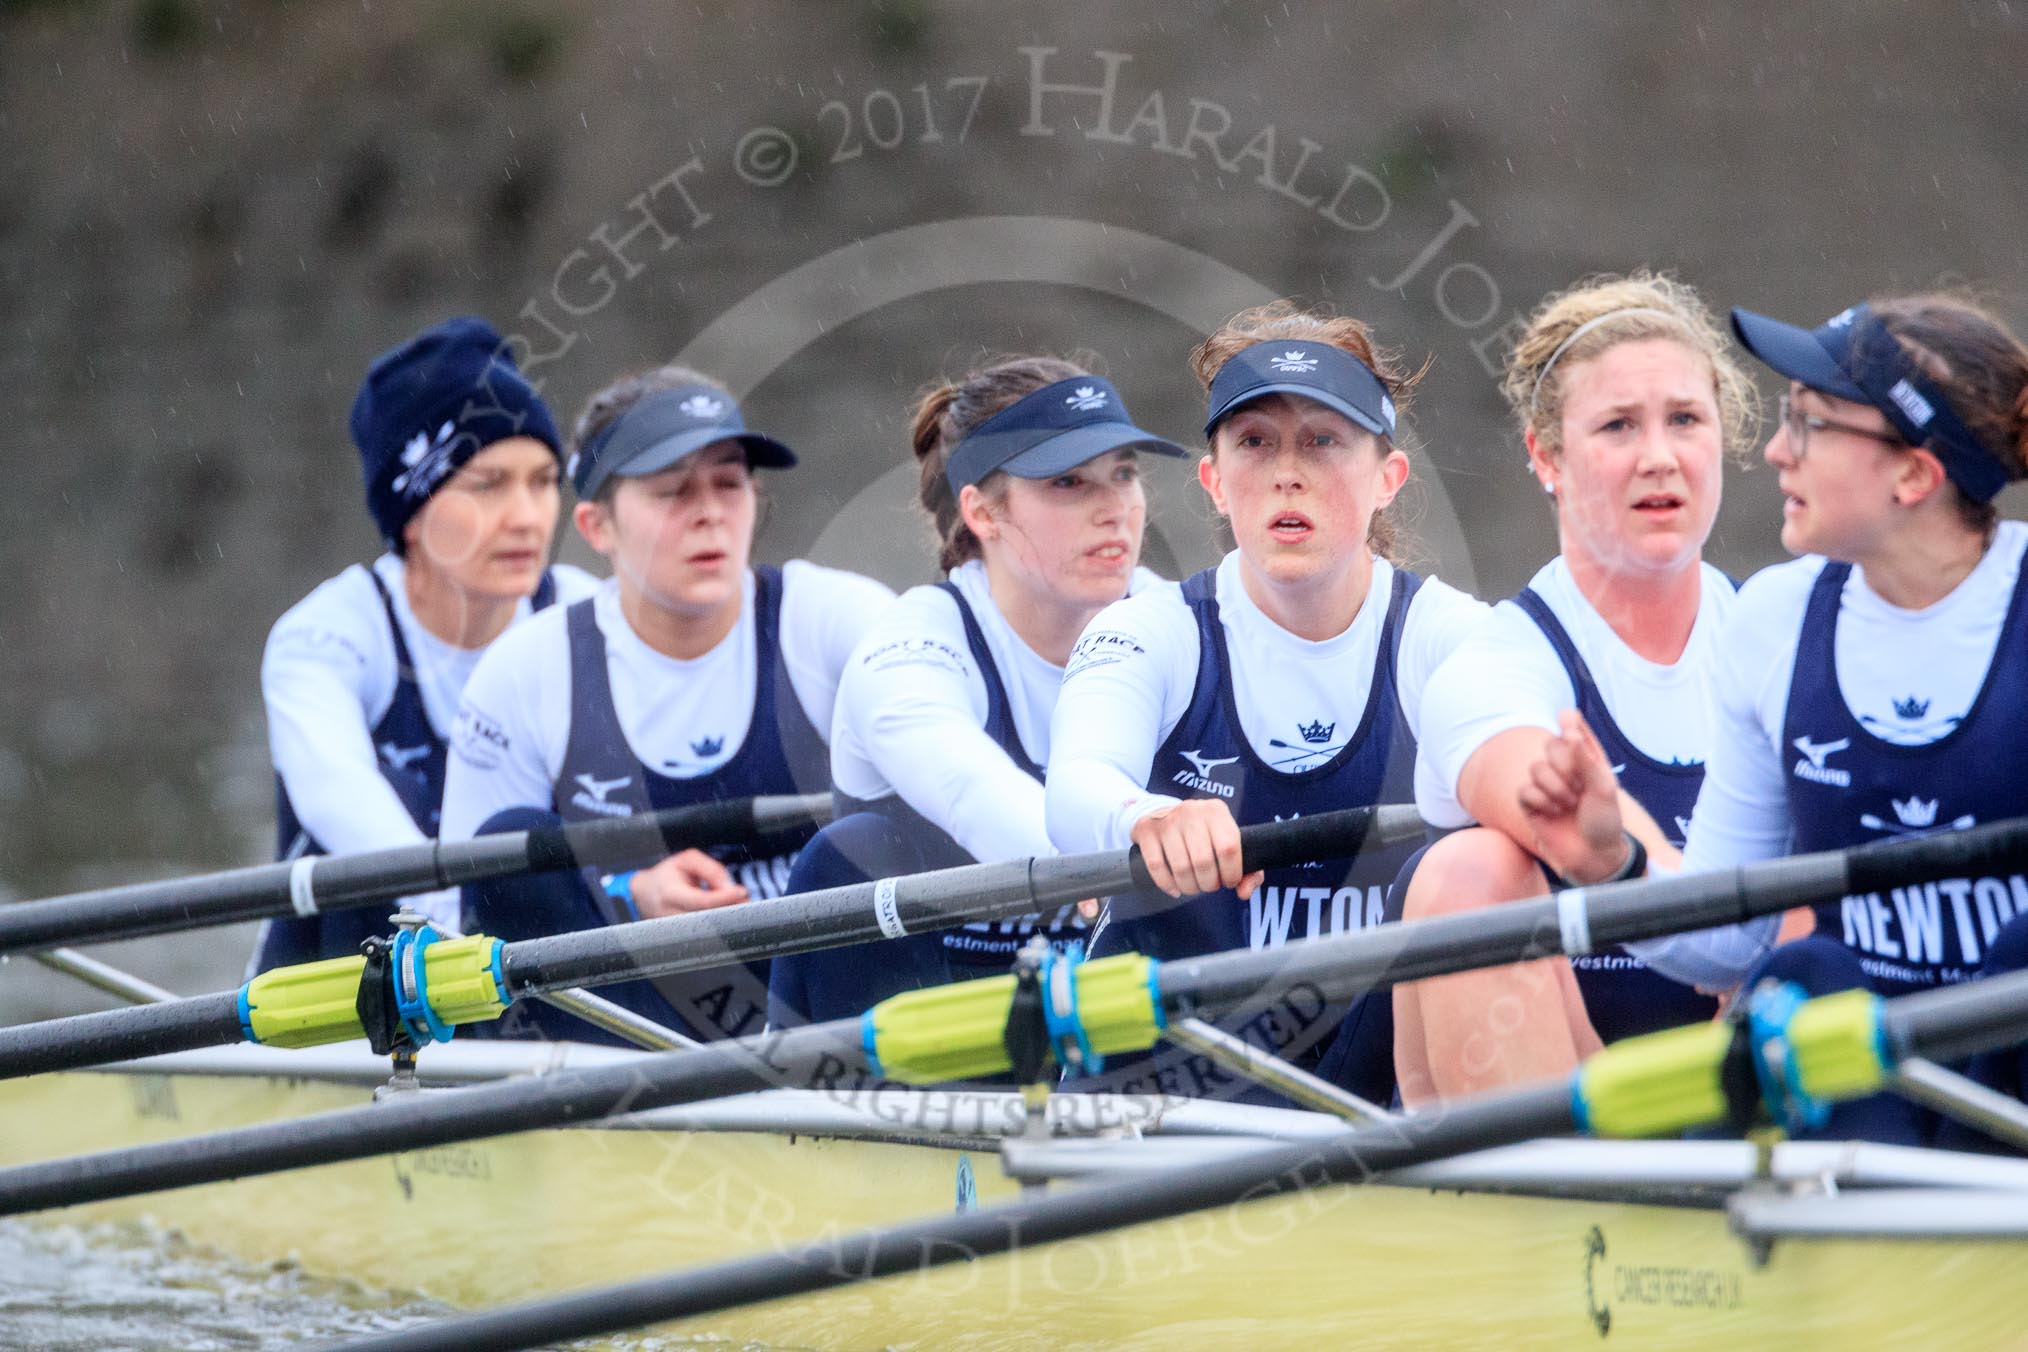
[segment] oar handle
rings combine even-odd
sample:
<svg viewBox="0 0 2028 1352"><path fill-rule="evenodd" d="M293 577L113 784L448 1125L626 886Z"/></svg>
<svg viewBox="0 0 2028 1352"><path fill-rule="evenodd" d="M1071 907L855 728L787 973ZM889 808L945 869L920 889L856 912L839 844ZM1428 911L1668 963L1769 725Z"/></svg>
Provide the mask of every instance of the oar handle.
<svg viewBox="0 0 2028 1352"><path fill-rule="evenodd" d="M1370 837L1387 843L1422 828L1413 806L1384 806L1330 812L1241 827L1242 867L1250 871L1289 867L1327 859L1349 858L1362 852ZM1137 849L1132 863L1138 884L1146 887L1145 866Z"/></svg>
<svg viewBox="0 0 2028 1352"><path fill-rule="evenodd" d="M685 806L651 814L491 835L460 842L437 842L338 856L319 856L188 878L116 887L0 907L0 955L298 914L308 915L390 902L402 896L517 874L580 867L612 869L646 866L685 848L750 841L825 824L833 812L830 794L762 796Z"/></svg>
<svg viewBox="0 0 2028 1352"><path fill-rule="evenodd" d="M529 831L526 849L530 871L575 867L612 868L644 867L685 849L740 842L822 826L833 816L833 797L828 794L767 796L695 804L644 815L566 824Z"/></svg>
<svg viewBox="0 0 2028 1352"><path fill-rule="evenodd" d="M623 978L662 977L709 967L946 929L965 923L1006 919L1048 910L1081 900L1154 888L1138 849L978 864L785 896L639 922L620 933L604 928L527 939L507 946L503 962L507 991L516 998L558 988L599 985ZM1423 824L1411 806L1341 810L1241 829L1242 854L1247 867L1276 867L1355 855L1368 841L1393 842L1420 836Z"/></svg>
<svg viewBox="0 0 2028 1352"><path fill-rule="evenodd" d="M2028 818L1985 823L1962 830L1884 840L1853 848L1845 852L1846 889L1857 894L1903 885L1913 877L1971 877L2018 872L2028 858Z"/></svg>

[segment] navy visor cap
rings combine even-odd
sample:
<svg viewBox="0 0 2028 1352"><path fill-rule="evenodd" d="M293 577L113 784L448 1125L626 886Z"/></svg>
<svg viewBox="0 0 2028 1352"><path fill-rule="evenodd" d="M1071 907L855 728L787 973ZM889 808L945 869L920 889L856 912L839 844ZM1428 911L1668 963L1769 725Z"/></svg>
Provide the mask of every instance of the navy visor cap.
<svg viewBox="0 0 2028 1352"><path fill-rule="evenodd" d="M797 456L784 443L747 429L738 404L722 390L702 385L657 392L638 401L599 431L570 461L567 470L579 500L591 500L611 477L639 477L667 469L706 447L726 440L743 446L751 467L786 468L797 464Z"/></svg>
<svg viewBox="0 0 2028 1352"><path fill-rule="evenodd" d="M955 494L968 484L977 484L997 469L1024 479L1042 479L1061 474L1115 449L1132 448L1170 457L1186 457L1184 448L1135 426L1117 391L1107 380L1083 374L1041 387L985 420L964 437L951 453L946 466L947 481Z"/></svg>
<svg viewBox="0 0 2028 1352"><path fill-rule="evenodd" d="M1377 374L1356 356L1328 342L1278 340L1255 344L1236 353L1221 366L1211 384L1204 433L1209 438L1220 422L1244 405L1275 393L1305 397L1336 411L1364 429L1382 437L1394 438L1397 424L1395 406Z"/></svg>
<svg viewBox="0 0 2028 1352"><path fill-rule="evenodd" d="M1949 478L1972 500L1984 503L1996 496L2010 478L2004 461L1984 445L1949 405L1942 391L1928 380L1867 304L1857 304L1811 331L1736 307L1731 313L1732 326L1742 345L1774 371L1815 391L1877 408L1904 442L1929 449L1941 462Z"/></svg>

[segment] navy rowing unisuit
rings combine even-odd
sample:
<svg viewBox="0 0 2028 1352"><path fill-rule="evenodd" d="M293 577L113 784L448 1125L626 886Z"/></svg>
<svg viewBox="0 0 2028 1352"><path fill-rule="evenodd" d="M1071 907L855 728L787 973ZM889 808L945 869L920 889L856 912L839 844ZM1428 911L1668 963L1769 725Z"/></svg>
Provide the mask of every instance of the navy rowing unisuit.
<svg viewBox="0 0 2028 1352"><path fill-rule="evenodd" d="M1703 763L1662 762L1642 752L1622 731L1569 634L1545 601L1531 588L1525 588L1513 599L1541 630L1568 673L1577 697L1576 705L1617 774L1619 786L1651 815L1671 843L1681 848L1704 776ZM1709 1020L1717 1011L1718 1000L1653 971L1625 949L1615 944L1603 951L1570 960L1593 1027L1605 1043L1650 1032ZM1553 888L1566 883L1544 866Z"/></svg>
<svg viewBox="0 0 2028 1352"><path fill-rule="evenodd" d="M1789 760L1786 787L1796 852L1832 849L1888 838L2011 818L2028 813L2028 779L2006 748L2017 746L2028 723L2028 590L2017 577L1993 657L1969 710L1943 737L1918 745L1897 744L1876 736L1855 718L1840 687L1833 658L1842 595L1851 571L1847 564L1830 563L1818 575L1804 613L1782 733ZM1968 979L1977 973L1999 931L2017 914L2028 913L2028 875L1961 877L1843 898L1817 907L1817 934L1839 940L1853 952L1876 990L1893 995Z"/></svg>
<svg viewBox="0 0 2028 1352"><path fill-rule="evenodd" d="M565 822L590 821L754 795L808 792L827 781L827 746L804 712L783 666L780 631L783 578L778 568L756 567L753 599L756 648L756 682L750 722L735 754L708 773L683 779L665 775L640 760L622 729L610 688L606 645L589 600L574 605L566 615L572 692L570 724L562 764L553 786L554 810ZM731 964L653 980L653 985L674 1014L679 1031L704 1039L758 1032L765 1014L767 962ZM797 841L776 842L777 852L761 853L747 843L710 849L753 899L784 895ZM604 889L595 873L586 873L584 889L606 924L639 919L631 902ZM487 915L487 932L500 933L495 916Z"/></svg>
<svg viewBox="0 0 2028 1352"><path fill-rule="evenodd" d="M1184 798L1222 797L1242 827L1312 813L1411 799L1415 745L1397 697L1396 674L1404 619L1422 579L1404 569L1394 569L1365 707L1356 727L1299 726L1301 760L1329 748L1329 758L1299 770L1284 770L1255 749L1240 726L1231 663L1215 590L1215 569L1199 573L1183 583L1182 597L1194 615L1203 654L1188 707L1155 754L1147 786L1153 792ZM1399 847L1271 870L1246 902L1229 889L1166 906L1159 898L1114 897L1092 945L1095 955L1132 950L1165 960L1246 947L1260 949L1381 924L1386 891L1409 850ZM1392 1093L1392 1025L1389 998L1362 998L1351 1007L1304 999L1299 991L1250 1021L1242 1032L1308 1069L1320 1068L1356 1092L1385 1103ZM1358 1054L1347 1040L1331 1046L1342 1022L1359 1025Z"/></svg>
<svg viewBox="0 0 2028 1352"><path fill-rule="evenodd" d="M369 733L380 773L424 836L438 835L446 772L448 742L433 726L388 584L372 569L364 569L380 601L392 647L396 677L392 699ZM387 909L378 905L304 917L278 917L264 925L251 968L258 971L357 953L365 939L388 932ZM277 859L290 859L329 852L298 815L283 776L276 772ZM555 602L558 587L553 571L546 571L530 603L537 612Z"/></svg>
<svg viewBox="0 0 2028 1352"><path fill-rule="evenodd" d="M1084 937L1086 925L1072 907L1047 916L974 923L943 931L782 957L774 962L770 982L770 1024L777 1027L857 1016L894 993L1004 972L1020 948L1039 932L1058 948ZM876 799L860 799L835 786L836 819L799 854L788 886L798 893L980 862L948 833L894 792ZM972 664L985 686L986 708L982 731L1016 768L1040 784L1044 773L1022 745L1006 683L976 614L957 584L947 581L935 585L956 608Z"/></svg>

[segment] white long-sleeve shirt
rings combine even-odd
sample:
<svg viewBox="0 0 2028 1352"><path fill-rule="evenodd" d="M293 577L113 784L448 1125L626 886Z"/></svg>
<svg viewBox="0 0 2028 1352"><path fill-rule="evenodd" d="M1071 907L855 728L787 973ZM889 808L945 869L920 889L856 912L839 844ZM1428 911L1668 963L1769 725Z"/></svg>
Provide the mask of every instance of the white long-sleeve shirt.
<svg viewBox="0 0 2028 1352"><path fill-rule="evenodd" d="M1787 854L1792 846L1786 780L1795 757L1783 738L1797 648L1809 594L1827 561L1814 555L1764 570L1743 587L1722 640L1710 687L1713 744L1685 852L1685 872L1713 871ZM1972 709L1995 653L2028 543L2028 524L2002 521L1993 544L1968 576L1944 598L1921 610L1900 609L1878 596L1855 567L1841 590L1833 653L1839 689L1854 718L1874 736L1904 745L1925 745L1946 736ZM1763 919L1629 946L1653 967L1680 981L1717 989L1735 985L1771 946L1780 918ZM1919 718L1902 717L1895 706L1912 707L1911 696L1924 707Z"/></svg>
<svg viewBox="0 0 2028 1352"><path fill-rule="evenodd" d="M371 734L392 703L399 680L395 645L380 598L365 567L356 565L321 584L275 623L265 647L260 677L273 764L305 829L331 853L348 853L410 845L427 840L383 774ZM431 727L443 738L454 726L462 690L487 649L464 649L437 638L419 623L407 600L404 563L390 552L370 565L388 591ZM578 568L556 565L557 609L596 590L598 582ZM436 919L456 923L455 889L408 899ZM533 612L524 600L513 623L524 623Z"/></svg>
<svg viewBox="0 0 2028 1352"><path fill-rule="evenodd" d="M941 587L923 586L906 591L866 634L840 681L831 745L832 781L841 792L869 802L896 795L974 857L987 862L1055 853L1045 826L1043 785L1019 766L983 729L989 706L986 679L971 653L958 606ZM1008 700L1013 726L1023 751L1036 766L1046 768L1050 755L1050 726L1064 670L1037 653L1016 634L993 601L984 564L973 560L952 571L949 581L960 591L978 624ZM1157 575L1141 568L1132 579L1132 593L1164 585Z"/></svg>
<svg viewBox="0 0 2028 1352"><path fill-rule="evenodd" d="M450 757L442 822L444 840L469 839L490 816L509 807L551 808L568 743L573 706L569 646L564 611L560 606L503 636L484 657L466 685ZM758 669L753 577L748 575L739 619L724 639L696 659L671 659L641 641L621 611L616 583L607 582L593 596L594 616L605 642L608 676L618 722L637 758L661 775L686 779L710 773L738 753L752 718ZM839 677L852 650L894 596L883 584L857 574L793 560L784 566L779 640L793 692L817 733L829 737ZM704 755L696 747L716 741L716 750Z"/></svg>
<svg viewBox="0 0 2028 1352"><path fill-rule="evenodd" d="M1046 809L1050 839L1064 853L1126 848L1139 817L1180 800L1146 788L1155 753L1188 709L1202 653L1195 617L1177 584L1166 584L1115 603L1092 622L1073 651L1052 723ZM1214 586L1230 660L1241 730L1257 754L1293 773L1329 758L1329 750L1308 751L1298 725L1317 721L1356 728L1364 711L1395 577L1393 566L1376 558L1369 595L1345 632L1317 643L1305 640L1272 621L1246 594L1236 551L1218 565ZM1401 637L1396 686L1411 733L1420 727L1423 691L1432 672L1485 617L1486 605L1436 579L1426 579L1409 604Z"/></svg>

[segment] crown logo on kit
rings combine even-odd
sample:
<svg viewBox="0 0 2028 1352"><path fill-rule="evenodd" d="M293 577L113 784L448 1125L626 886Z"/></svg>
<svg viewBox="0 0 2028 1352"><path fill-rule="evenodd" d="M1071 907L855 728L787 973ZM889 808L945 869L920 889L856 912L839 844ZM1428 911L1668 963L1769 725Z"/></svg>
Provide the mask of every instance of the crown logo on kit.
<svg viewBox="0 0 2028 1352"><path fill-rule="evenodd" d="M456 423L446 420L433 435L426 429L418 432L406 443L400 459L405 469L391 481L391 489L411 499L424 498L448 472L450 457L456 437Z"/></svg>
<svg viewBox="0 0 2028 1352"><path fill-rule="evenodd" d="M1270 367L1278 372L1301 374L1315 373L1318 366L1318 359L1309 356L1305 351L1298 349L1291 349L1270 360Z"/></svg>
<svg viewBox="0 0 2028 1352"><path fill-rule="evenodd" d="M1325 724L1321 719L1311 723L1298 725L1300 733L1305 741L1312 744L1324 744L1328 742L1335 731L1335 723Z"/></svg>
<svg viewBox="0 0 2028 1352"><path fill-rule="evenodd" d="M1093 386L1078 386L1065 400L1065 404L1079 411L1092 411L1103 407L1107 401L1107 394Z"/></svg>
<svg viewBox="0 0 2028 1352"><path fill-rule="evenodd" d="M719 754L722 750L724 742L723 737L706 737L690 743L693 754L703 758L707 758Z"/></svg>
<svg viewBox="0 0 2028 1352"><path fill-rule="evenodd" d="M1911 696L1906 699L1893 699L1893 707L1898 718L1911 720L1923 717L1930 706L1930 701Z"/></svg>
<svg viewBox="0 0 2028 1352"><path fill-rule="evenodd" d="M1904 826L1916 828L1927 828L1935 823L1940 800L1923 800L1912 794L1909 800L1891 800L1895 815Z"/></svg>
<svg viewBox="0 0 2028 1352"><path fill-rule="evenodd" d="M701 420L714 420L720 416L725 406L722 400L703 394L695 394L684 400L678 407L687 416Z"/></svg>

